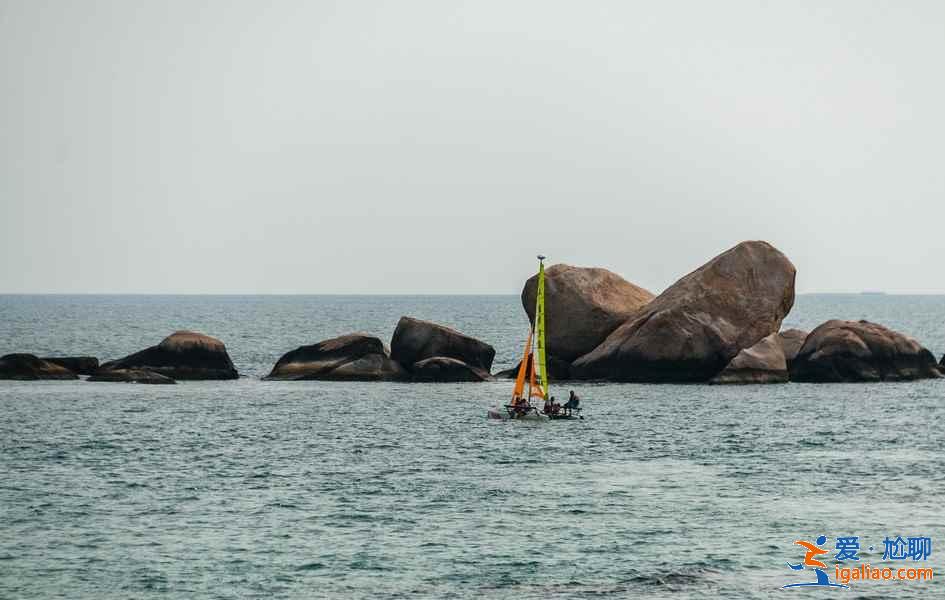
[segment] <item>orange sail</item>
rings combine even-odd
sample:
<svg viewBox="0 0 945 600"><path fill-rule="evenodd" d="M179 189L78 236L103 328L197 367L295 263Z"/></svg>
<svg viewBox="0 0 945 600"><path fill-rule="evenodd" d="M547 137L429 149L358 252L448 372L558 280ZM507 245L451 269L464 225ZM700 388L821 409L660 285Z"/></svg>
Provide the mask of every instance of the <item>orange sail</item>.
<svg viewBox="0 0 945 600"><path fill-rule="evenodd" d="M515 385L513 391L513 405L519 399L524 398L524 388L526 376L526 370L528 370L533 361L531 359L532 333L530 329L522 360L516 378Z"/></svg>

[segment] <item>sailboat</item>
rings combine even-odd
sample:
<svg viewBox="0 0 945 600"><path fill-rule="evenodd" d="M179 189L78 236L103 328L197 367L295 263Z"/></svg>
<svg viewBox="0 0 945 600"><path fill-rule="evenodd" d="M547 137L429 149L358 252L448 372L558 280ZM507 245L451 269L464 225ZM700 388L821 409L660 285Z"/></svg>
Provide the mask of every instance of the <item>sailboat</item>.
<svg viewBox="0 0 945 600"><path fill-rule="evenodd" d="M549 399L549 386L547 374L545 336L545 275L544 264L545 256L538 255L539 264L534 325L530 327L512 394L511 402L501 407L491 407L488 412L490 418L505 420L515 419L542 420L565 418L572 418L572 414L554 413L547 413L530 403L533 397L543 400Z"/></svg>

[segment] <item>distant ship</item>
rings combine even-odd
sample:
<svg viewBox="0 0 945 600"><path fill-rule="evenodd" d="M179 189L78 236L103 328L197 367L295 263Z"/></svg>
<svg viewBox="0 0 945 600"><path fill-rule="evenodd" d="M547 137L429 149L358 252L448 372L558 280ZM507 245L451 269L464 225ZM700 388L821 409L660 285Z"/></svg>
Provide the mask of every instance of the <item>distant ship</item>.
<svg viewBox="0 0 945 600"><path fill-rule="evenodd" d="M860 292L861 295L886 295L886 292L883 291L868 290Z"/></svg>

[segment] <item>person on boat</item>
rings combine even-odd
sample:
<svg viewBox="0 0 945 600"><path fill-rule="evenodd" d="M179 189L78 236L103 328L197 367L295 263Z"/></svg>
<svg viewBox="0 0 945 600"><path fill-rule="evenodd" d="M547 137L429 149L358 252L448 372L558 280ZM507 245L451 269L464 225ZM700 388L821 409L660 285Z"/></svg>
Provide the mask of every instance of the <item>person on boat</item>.
<svg viewBox="0 0 945 600"><path fill-rule="evenodd" d="M569 394L569 400L565 403L563 407L567 416L571 416L573 410L578 409L580 400L572 389Z"/></svg>
<svg viewBox="0 0 945 600"><path fill-rule="evenodd" d="M525 398L520 396L513 397L512 405L513 411L517 417L524 416L527 411L528 407Z"/></svg>
<svg viewBox="0 0 945 600"><path fill-rule="evenodd" d="M543 413L547 415L551 414L553 409L554 397L549 397L551 398L546 398L544 404L543 409Z"/></svg>

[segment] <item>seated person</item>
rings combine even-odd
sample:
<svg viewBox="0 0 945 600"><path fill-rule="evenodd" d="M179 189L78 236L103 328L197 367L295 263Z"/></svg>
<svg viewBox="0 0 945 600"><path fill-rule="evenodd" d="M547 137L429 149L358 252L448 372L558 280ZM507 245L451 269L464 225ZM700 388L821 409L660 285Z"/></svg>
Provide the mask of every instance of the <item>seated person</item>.
<svg viewBox="0 0 945 600"><path fill-rule="evenodd" d="M569 399L563 407L565 410L567 415L571 415L573 410L578 409L580 401L579 397L571 389Z"/></svg>
<svg viewBox="0 0 945 600"><path fill-rule="evenodd" d="M528 410L530 408L524 397L515 397L512 404L514 412L518 416L523 416Z"/></svg>

